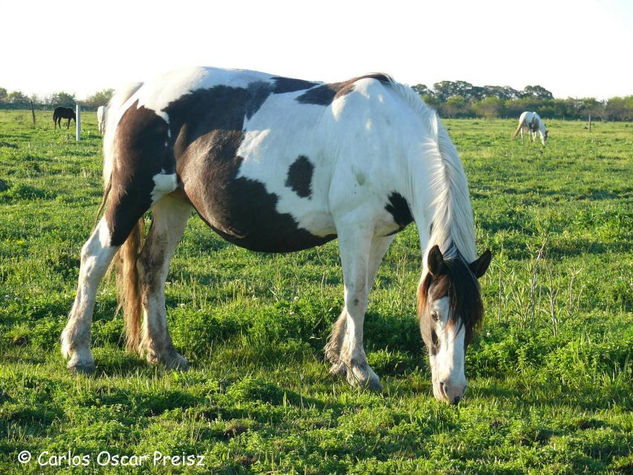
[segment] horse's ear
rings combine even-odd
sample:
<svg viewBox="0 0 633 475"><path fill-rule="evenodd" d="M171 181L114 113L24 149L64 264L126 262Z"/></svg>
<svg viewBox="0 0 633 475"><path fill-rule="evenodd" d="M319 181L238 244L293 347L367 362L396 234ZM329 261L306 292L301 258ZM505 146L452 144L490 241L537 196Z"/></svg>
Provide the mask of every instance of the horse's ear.
<svg viewBox="0 0 633 475"><path fill-rule="evenodd" d="M442 275L446 273L446 267L443 256L437 244L428 252L427 262L430 273L434 276Z"/></svg>
<svg viewBox="0 0 633 475"><path fill-rule="evenodd" d="M478 278L482 277L485 273L488 268L491 261L491 252L488 248L478 259L469 264L469 266L474 275Z"/></svg>

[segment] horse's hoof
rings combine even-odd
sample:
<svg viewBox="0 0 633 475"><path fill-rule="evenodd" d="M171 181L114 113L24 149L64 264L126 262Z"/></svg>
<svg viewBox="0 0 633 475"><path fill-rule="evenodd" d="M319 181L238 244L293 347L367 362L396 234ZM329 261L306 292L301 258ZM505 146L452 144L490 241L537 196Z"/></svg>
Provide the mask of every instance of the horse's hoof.
<svg viewBox="0 0 633 475"><path fill-rule="evenodd" d="M353 363L347 372L347 381L353 386L355 386L375 392L379 392L383 389L381 384L379 378L367 363L359 364Z"/></svg>
<svg viewBox="0 0 633 475"><path fill-rule="evenodd" d="M378 378L377 376L374 380L374 378L369 378L366 383L365 385L366 389L367 389L373 392L377 392L378 393L383 391L383 387Z"/></svg>
<svg viewBox="0 0 633 475"><path fill-rule="evenodd" d="M367 377L365 381L361 383L361 387L370 391L375 392L382 392L383 388L380 382L379 378L371 368L367 364Z"/></svg>
<svg viewBox="0 0 633 475"><path fill-rule="evenodd" d="M329 373L333 375L344 376L346 375L346 368L344 364L340 362L339 362L332 364L331 369L330 367Z"/></svg>
<svg viewBox="0 0 633 475"><path fill-rule="evenodd" d="M67 367L68 371L72 374L79 374L90 375L94 373L96 369L96 365L92 362L87 363L78 363L68 364Z"/></svg>
<svg viewBox="0 0 633 475"><path fill-rule="evenodd" d="M188 371L189 367L187 360L182 356L175 352L164 359L164 363L167 369L171 370L182 371Z"/></svg>

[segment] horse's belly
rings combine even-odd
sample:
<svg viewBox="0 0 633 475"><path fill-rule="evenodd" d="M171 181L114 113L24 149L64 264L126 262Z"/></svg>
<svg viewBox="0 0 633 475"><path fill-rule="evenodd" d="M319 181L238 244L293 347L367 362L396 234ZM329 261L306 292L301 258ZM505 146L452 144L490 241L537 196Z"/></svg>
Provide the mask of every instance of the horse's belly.
<svg viewBox="0 0 633 475"><path fill-rule="evenodd" d="M237 158L232 166L209 169L204 174L183 175L185 193L200 215L213 229L230 242L251 250L267 252L291 252L318 246L335 238L336 234L333 219L323 201L310 198L302 198L293 209L281 208L280 202L289 200L287 195L293 190L271 190L263 181L236 175L241 159ZM230 173L223 172L232 169Z"/></svg>
<svg viewBox="0 0 633 475"><path fill-rule="evenodd" d="M253 251L272 252L292 252L319 246L337 237L331 217L326 211L315 211L300 216L281 212L276 209L277 196L266 192L262 184L239 182L232 185L233 190L220 201L200 212L203 218L217 233L230 242Z"/></svg>

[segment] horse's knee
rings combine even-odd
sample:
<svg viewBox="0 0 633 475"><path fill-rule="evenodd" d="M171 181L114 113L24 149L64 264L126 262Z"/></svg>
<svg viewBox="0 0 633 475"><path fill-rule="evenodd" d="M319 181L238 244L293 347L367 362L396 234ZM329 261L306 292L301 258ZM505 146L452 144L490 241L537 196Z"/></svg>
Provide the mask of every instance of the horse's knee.
<svg viewBox="0 0 633 475"><path fill-rule="evenodd" d="M348 311L352 313L352 314L363 313L366 311L368 304L368 297L365 285L363 287L351 289L347 293L345 300L345 305Z"/></svg>

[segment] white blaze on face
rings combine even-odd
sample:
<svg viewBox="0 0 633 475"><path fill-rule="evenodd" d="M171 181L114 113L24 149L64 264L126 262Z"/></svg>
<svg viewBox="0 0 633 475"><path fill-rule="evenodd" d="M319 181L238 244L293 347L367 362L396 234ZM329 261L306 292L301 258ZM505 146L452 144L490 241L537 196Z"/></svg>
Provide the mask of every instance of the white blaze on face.
<svg viewBox="0 0 633 475"><path fill-rule="evenodd" d="M436 353L430 355L434 394L436 399L454 403L461 398L466 386L466 382L464 366L465 360L465 328L457 323L449 321L449 297L444 297L433 302L431 312L436 312L439 317L436 323L434 321L435 333L437 338Z"/></svg>

